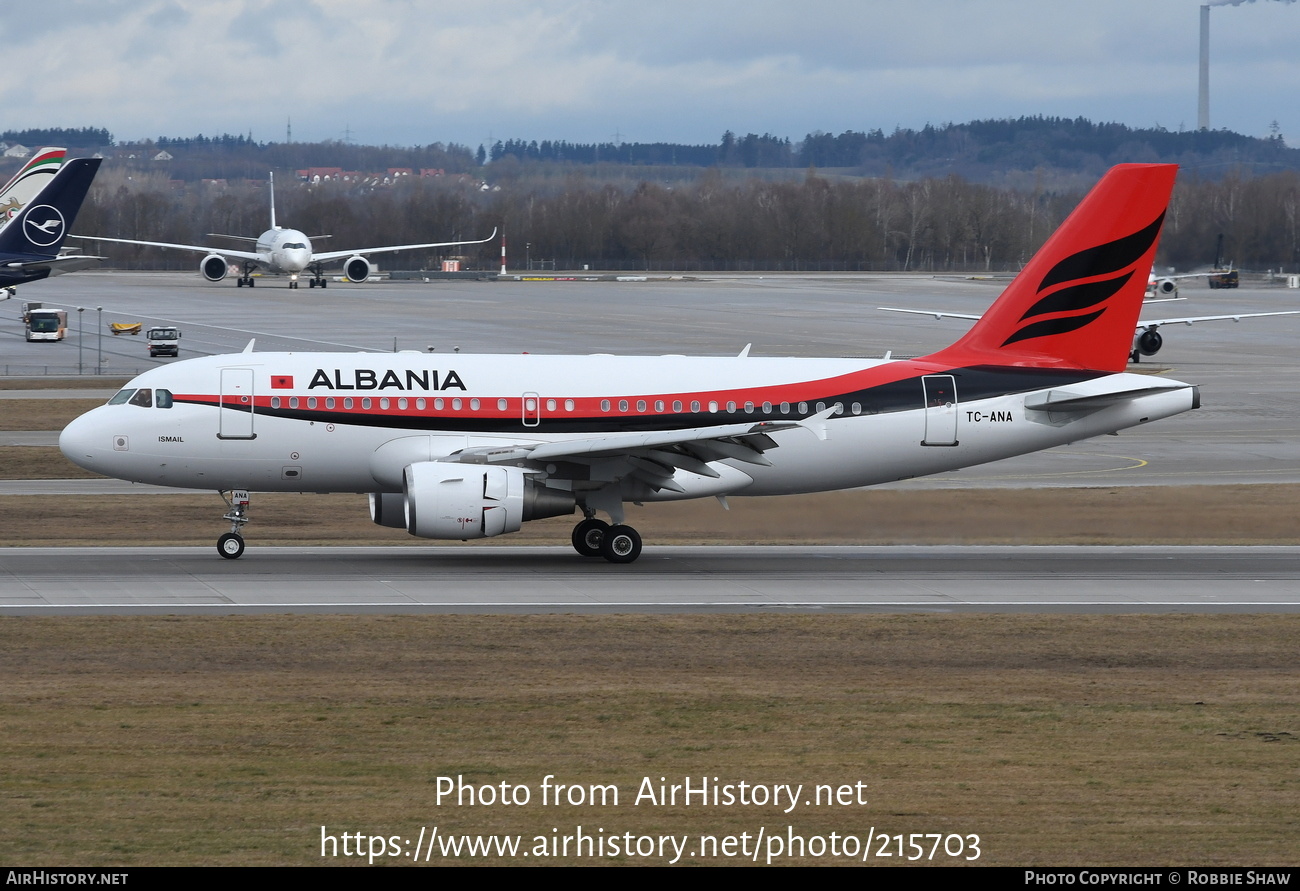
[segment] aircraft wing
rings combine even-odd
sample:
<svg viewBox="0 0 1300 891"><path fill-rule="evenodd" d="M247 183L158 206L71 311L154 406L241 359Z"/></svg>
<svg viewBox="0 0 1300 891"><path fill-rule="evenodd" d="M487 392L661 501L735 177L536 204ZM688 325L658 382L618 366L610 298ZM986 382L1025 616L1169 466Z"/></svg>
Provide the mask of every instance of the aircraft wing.
<svg viewBox="0 0 1300 891"><path fill-rule="evenodd" d="M494 227L493 231L487 238L476 240L402 245L324 252L314 252L312 256L312 263L330 261L375 253L393 252L465 245L483 244L494 239L497 231Z"/></svg>
<svg viewBox="0 0 1300 891"><path fill-rule="evenodd" d="M1300 310L1295 311L1280 311L1256 313L1240 313L1221 315L1148 320L1139 320L1134 332L1153 330L1164 325L1179 324L1191 325L1197 322L1203 322L1227 320L1238 321L1242 319L1269 316L1300 314ZM980 319L980 315L936 311L882 307L877 307L877 310L925 315L940 319L947 317L974 320Z"/></svg>
<svg viewBox="0 0 1300 891"><path fill-rule="evenodd" d="M190 251L208 254L216 254L223 257L243 260L256 261L263 259L264 255L260 253L216 248L208 246L191 245L105 237L87 236L68 236L75 239L128 244Z"/></svg>
<svg viewBox="0 0 1300 891"><path fill-rule="evenodd" d="M933 316L936 320L940 320L946 317L970 320L977 320L982 317L977 314L970 314L925 310L910 309L886 307L877 307L877 310L902 313L918 314L922 315Z"/></svg>
<svg viewBox="0 0 1300 891"><path fill-rule="evenodd" d="M12 261L0 265L0 278L6 272L14 272L26 275L40 275L43 271L47 277L62 274L92 267L102 263L106 258L99 256L75 254L51 258L22 261Z"/></svg>
<svg viewBox="0 0 1300 891"><path fill-rule="evenodd" d="M1295 311L1280 311L1256 313L1241 313L1222 315L1151 320L1139 320L1136 327L1137 331L1153 330L1163 325L1180 324L1190 325L1199 322L1230 320L1235 322L1247 318L1300 314L1300 310Z"/></svg>
<svg viewBox="0 0 1300 891"><path fill-rule="evenodd" d="M665 431L616 434L550 442L495 446L464 450L442 460L457 463L497 464L524 461L590 463L611 459L624 461L628 472L659 490L684 491L672 478L677 468L715 479L722 475L709 463L726 459L764 466L771 465L764 452L779 445L768 434L800 427L810 429L821 438L825 438L824 422L838 410L833 407L804 420L733 424Z"/></svg>

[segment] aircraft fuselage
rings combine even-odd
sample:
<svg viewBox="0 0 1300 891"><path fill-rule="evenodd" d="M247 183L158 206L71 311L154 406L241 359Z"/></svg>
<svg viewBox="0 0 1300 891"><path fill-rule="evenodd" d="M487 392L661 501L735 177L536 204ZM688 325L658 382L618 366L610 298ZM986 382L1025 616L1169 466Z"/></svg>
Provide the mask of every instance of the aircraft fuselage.
<svg viewBox="0 0 1300 891"><path fill-rule="evenodd" d="M926 367L920 363L838 359L489 355L250 353L177 362L138 376L126 389L164 391L145 406L125 402L95 409L70 424L59 441L68 458L93 471L145 483L224 490L401 492L404 467L418 461L437 461L467 450L513 449L534 480L567 488L572 482L619 482L620 462L594 453L576 475L568 457L563 471L527 455L535 444L736 424L776 424L807 419L838 404L842 411L816 429L788 427L769 434L776 444L760 463L728 458L711 464L718 477L677 469L674 488L653 489L626 473L625 500L671 500L721 494L775 495L865 486L988 462L1130 427L1195 408L1195 387L1161 378L1052 369ZM1081 398L1141 388L1144 393L1084 412L1055 412L1025 407L1050 392Z"/></svg>
<svg viewBox="0 0 1300 891"><path fill-rule="evenodd" d="M267 272L274 274L298 275L308 268L312 260L312 247L309 239L301 230L274 228L261 233L256 244L256 251L262 257L258 265Z"/></svg>

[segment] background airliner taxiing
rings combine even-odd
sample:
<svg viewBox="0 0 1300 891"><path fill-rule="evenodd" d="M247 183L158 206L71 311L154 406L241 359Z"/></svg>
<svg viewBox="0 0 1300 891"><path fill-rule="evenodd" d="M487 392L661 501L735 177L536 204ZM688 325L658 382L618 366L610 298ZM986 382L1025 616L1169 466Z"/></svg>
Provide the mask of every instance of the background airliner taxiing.
<svg viewBox="0 0 1300 891"><path fill-rule="evenodd" d="M187 360L149 371L62 431L60 447L72 461L90 470L133 481L218 490L228 500L231 528L217 543L223 557L240 557L251 491L369 492L373 521L431 539L475 539L516 531L528 520L582 512L570 538L577 553L629 564L641 552L641 536L626 521L626 503L729 496L790 494L866 486L979 464L1141 425L1199 407L1197 387L1161 377L1124 373L1130 344L1176 169L1171 165L1123 165L1110 171L967 334L940 352L910 360L725 357L656 357L360 353L253 353Z"/></svg>
<svg viewBox="0 0 1300 891"><path fill-rule="evenodd" d="M372 267L366 255L486 243L495 237L496 229L486 239L402 245L322 252L313 251L310 238L299 230L282 228L276 224L273 173L270 182L271 197L270 228L257 237L215 234L211 237L227 238L254 243L254 250L247 251L182 244L93 236L75 236L81 239L185 250L207 254L200 262L200 271L207 280L215 282L225 279L232 261L239 264L241 271L236 281L238 287L254 286L253 272L259 269L272 274L288 275L290 289L298 288L300 274L310 271L309 288L327 287L324 265L344 259L344 275L348 281L359 283L369 279Z"/></svg>

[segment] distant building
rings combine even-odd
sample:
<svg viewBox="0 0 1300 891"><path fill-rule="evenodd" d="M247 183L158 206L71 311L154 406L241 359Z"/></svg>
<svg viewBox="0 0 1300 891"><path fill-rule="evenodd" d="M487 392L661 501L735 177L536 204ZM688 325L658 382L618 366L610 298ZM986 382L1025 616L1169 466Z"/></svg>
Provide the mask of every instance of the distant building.
<svg viewBox="0 0 1300 891"><path fill-rule="evenodd" d="M312 168L301 169L296 172L299 180L314 184L322 182L337 181L341 179L343 174L342 168L336 167L310 167Z"/></svg>

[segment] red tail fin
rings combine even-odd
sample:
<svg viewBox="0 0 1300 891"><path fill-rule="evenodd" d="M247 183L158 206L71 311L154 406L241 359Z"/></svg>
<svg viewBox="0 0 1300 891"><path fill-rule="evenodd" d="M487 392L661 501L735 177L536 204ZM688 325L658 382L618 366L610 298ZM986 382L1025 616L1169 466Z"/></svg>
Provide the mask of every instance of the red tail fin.
<svg viewBox="0 0 1300 891"><path fill-rule="evenodd" d="M931 357L953 365L1061 366L1120 372L1125 368L1161 228L1177 170L1176 165L1127 165L1114 166L1083 200L965 337Z"/></svg>

